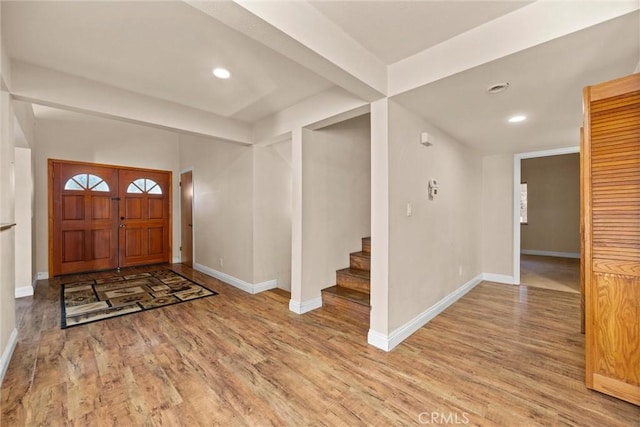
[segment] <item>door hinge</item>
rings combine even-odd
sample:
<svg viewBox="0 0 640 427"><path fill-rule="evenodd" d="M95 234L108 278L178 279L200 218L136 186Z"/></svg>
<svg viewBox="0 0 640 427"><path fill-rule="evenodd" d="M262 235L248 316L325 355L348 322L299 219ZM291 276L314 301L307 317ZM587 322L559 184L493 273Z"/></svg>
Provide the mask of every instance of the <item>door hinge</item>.
<svg viewBox="0 0 640 427"><path fill-rule="evenodd" d="M180 181L179 183L179 187L181 187L182 183Z"/></svg>
<svg viewBox="0 0 640 427"><path fill-rule="evenodd" d="M179 250L182 251L182 246L180 246Z"/></svg>

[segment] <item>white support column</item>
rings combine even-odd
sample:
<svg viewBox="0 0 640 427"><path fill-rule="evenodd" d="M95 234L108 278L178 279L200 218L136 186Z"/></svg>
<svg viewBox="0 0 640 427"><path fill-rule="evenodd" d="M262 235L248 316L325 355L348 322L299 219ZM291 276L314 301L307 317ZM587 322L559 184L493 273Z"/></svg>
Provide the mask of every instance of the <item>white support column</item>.
<svg viewBox="0 0 640 427"><path fill-rule="evenodd" d="M371 302L370 329L368 335L368 343L376 347L388 351L389 301L389 113L388 109L389 99L385 98L371 103L371 246Z"/></svg>
<svg viewBox="0 0 640 427"><path fill-rule="evenodd" d="M292 240L291 247L292 251L291 256L291 300L289 306L290 310L299 314L303 314L302 289L302 197L302 128L298 127L291 130L292 152L291 164L292 176Z"/></svg>

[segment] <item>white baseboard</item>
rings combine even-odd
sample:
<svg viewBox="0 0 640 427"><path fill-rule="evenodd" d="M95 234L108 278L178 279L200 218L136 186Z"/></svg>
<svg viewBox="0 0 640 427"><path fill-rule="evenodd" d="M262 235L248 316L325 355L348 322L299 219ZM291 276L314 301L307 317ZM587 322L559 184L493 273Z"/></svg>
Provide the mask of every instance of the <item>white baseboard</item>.
<svg viewBox="0 0 640 427"><path fill-rule="evenodd" d="M381 349L385 351L390 351L389 344L389 337L382 333L373 330L369 330L367 340L369 344L377 348Z"/></svg>
<svg viewBox="0 0 640 427"><path fill-rule="evenodd" d="M28 286L23 286L15 288L15 298L20 298L24 297L33 296L34 292L34 288L32 286L26 285Z"/></svg>
<svg viewBox="0 0 640 427"><path fill-rule="evenodd" d="M318 297L313 299L305 301L298 301L291 299L289 303L289 310L295 313L299 314L303 314L316 309L322 307L322 297Z"/></svg>
<svg viewBox="0 0 640 427"><path fill-rule="evenodd" d="M48 272L37 272L37 280L44 280L49 279L49 275Z"/></svg>
<svg viewBox="0 0 640 427"><path fill-rule="evenodd" d="M246 292L251 294L255 294L271 289L277 288L277 281L276 279L256 284L253 284L242 280L235 277L200 264L194 262L193 268L196 270L209 275Z"/></svg>
<svg viewBox="0 0 640 427"><path fill-rule="evenodd" d="M482 280L487 281L501 283L505 284L514 285L515 283L514 277L512 276L505 275L501 274L487 273L482 273L481 276L482 276Z"/></svg>
<svg viewBox="0 0 640 427"><path fill-rule="evenodd" d="M368 332L368 343L385 351L391 350L451 305L467 293L483 280L483 274L479 274L423 312L399 328L395 330L388 335L372 330Z"/></svg>
<svg viewBox="0 0 640 427"><path fill-rule="evenodd" d="M580 259L580 253L566 252L543 251L535 250L522 249L520 252L521 254L530 255L542 256L557 257L565 258Z"/></svg>
<svg viewBox="0 0 640 427"><path fill-rule="evenodd" d="M253 284L253 292L254 294L273 289L277 288L277 279L272 279L274 280L271 280L255 284Z"/></svg>
<svg viewBox="0 0 640 427"><path fill-rule="evenodd" d="M3 352L0 358L0 386L2 383L12 357L14 351L17 344L18 338L18 331L14 328L11 334Z"/></svg>

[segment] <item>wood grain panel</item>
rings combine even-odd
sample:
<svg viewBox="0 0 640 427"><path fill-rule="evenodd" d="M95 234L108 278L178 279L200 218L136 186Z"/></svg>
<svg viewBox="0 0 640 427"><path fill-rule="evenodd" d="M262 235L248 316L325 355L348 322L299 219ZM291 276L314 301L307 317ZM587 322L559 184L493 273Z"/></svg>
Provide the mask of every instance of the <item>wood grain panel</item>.
<svg viewBox="0 0 640 427"><path fill-rule="evenodd" d="M162 199L149 197L148 202L148 219L163 219L165 214L164 209L164 200Z"/></svg>
<svg viewBox="0 0 640 427"><path fill-rule="evenodd" d="M63 242L62 247L62 261L66 263L81 261L84 259L85 247L85 234L84 230L70 230L62 232L62 237Z"/></svg>
<svg viewBox="0 0 640 427"><path fill-rule="evenodd" d="M150 227L147 229L148 239L148 255L160 255L165 252L164 243L164 227Z"/></svg>
<svg viewBox="0 0 640 427"><path fill-rule="evenodd" d="M595 315L599 320L594 326L596 359L595 372L608 377L619 379L636 386L640 386L640 332L640 277L623 276L611 274L594 274L592 279L595 287L597 298L594 302Z"/></svg>
<svg viewBox="0 0 640 427"><path fill-rule="evenodd" d="M112 219L112 202L111 197L107 197L97 196L94 195L91 199L92 209L92 219L97 220L108 220Z"/></svg>
<svg viewBox="0 0 640 427"><path fill-rule="evenodd" d="M142 202L142 198L136 197L128 196L124 199L125 207L124 211L125 213L124 215L126 219L142 219L143 217Z"/></svg>
<svg viewBox="0 0 640 427"><path fill-rule="evenodd" d="M634 404L640 406L640 388L634 386L622 381L596 373L594 375L594 386L598 389L608 394L621 396L625 400Z"/></svg>
<svg viewBox="0 0 640 427"><path fill-rule="evenodd" d="M139 228L135 228L129 227L124 230L126 238L125 252L127 257L135 257L142 256L144 252L143 245L143 230Z"/></svg>
<svg viewBox="0 0 640 427"><path fill-rule="evenodd" d="M626 94L640 91L640 79L636 73L632 75L595 85L590 88L590 96L592 101L605 100L611 100L611 102L615 102L617 97L621 96L621 94ZM594 101L595 106L590 107L596 111L599 111L599 105Z"/></svg>
<svg viewBox="0 0 640 427"><path fill-rule="evenodd" d="M91 240L93 255L93 259L105 259L110 257L111 253L110 248L115 244L112 240L112 231L107 229L99 229L97 230L91 230Z"/></svg>
<svg viewBox="0 0 640 427"><path fill-rule="evenodd" d="M636 276L640 276L640 263L628 261L604 260L597 259L593 261L593 271L596 272L605 273L620 274Z"/></svg>
<svg viewBox="0 0 640 427"><path fill-rule="evenodd" d="M75 220L82 220L85 218L84 199L84 195L62 195L62 218L64 221Z"/></svg>

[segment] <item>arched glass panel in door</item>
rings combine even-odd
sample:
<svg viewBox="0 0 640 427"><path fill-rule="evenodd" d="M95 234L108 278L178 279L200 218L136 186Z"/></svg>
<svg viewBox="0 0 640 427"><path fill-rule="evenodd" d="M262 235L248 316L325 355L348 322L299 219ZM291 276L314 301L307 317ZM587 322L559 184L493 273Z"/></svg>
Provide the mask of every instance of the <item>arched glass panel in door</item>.
<svg viewBox="0 0 640 427"><path fill-rule="evenodd" d="M88 190L98 192L109 192L110 189L107 183L100 177L96 175L87 173L79 174L72 177L67 180L64 186L64 190L72 190L83 191Z"/></svg>
<svg viewBox="0 0 640 427"><path fill-rule="evenodd" d="M163 194L160 186L154 181L150 179L143 178L139 178L130 183L127 189L127 193L132 194L140 194L144 193L151 194L156 194L160 195Z"/></svg>

